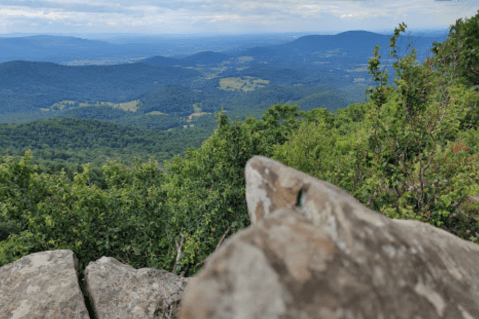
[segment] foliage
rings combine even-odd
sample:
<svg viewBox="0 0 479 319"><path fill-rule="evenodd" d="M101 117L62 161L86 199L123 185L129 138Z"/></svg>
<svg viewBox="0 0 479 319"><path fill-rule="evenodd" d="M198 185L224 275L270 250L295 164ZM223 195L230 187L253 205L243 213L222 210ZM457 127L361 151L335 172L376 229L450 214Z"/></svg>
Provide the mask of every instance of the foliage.
<svg viewBox="0 0 479 319"><path fill-rule="evenodd" d="M161 242L162 236L160 215L167 216L167 208L158 206L158 202L165 202L165 194L156 185L161 183L162 174L157 168L157 163L144 164L138 170L138 162L132 172L120 166L104 167L106 176L110 187L109 191L102 191L93 185L87 186L89 165L84 166L84 173L75 177L74 183L69 183L65 176L52 176L35 174L36 167L31 168L31 152L26 152L25 157L18 163L0 166L2 180L0 198L3 219L7 222L15 222L21 225L20 230L10 234L6 241L0 242L0 264L6 264L30 253L54 249L72 249L79 259L82 277L89 261L98 259L102 256L107 255L140 267L146 264L151 257L146 251L151 250L157 252L162 249Z"/></svg>
<svg viewBox="0 0 479 319"><path fill-rule="evenodd" d="M479 33L479 14L477 14L464 22L460 19L456 20L456 23L450 27L449 36L451 38L443 43L434 42L432 51L436 54L438 58L444 60L444 66L439 66L439 71L444 72L444 67L452 67L450 63L453 63L452 56L448 55L451 50L460 49L460 62L457 68L457 72L463 84L469 87L473 85L479 85L479 37L477 36ZM461 40L460 44L458 41L459 37Z"/></svg>
<svg viewBox="0 0 479 319"><path fill-rule="evenodd" d="M24 124L14 125L0 125L0 154L10 156L18 161L26 150L32 149L33 161L34 165L38 165L38 173L58 174L63 168L69 180L73 181L74 173L83 173L82 164L91 163L90 178L99 188L107 189L101 166L107 163L109 158L114 158L128 166L132 166L135 156L144 163L151 158L163 162L171 158L176 154L184 155L187 146L198 148L205 139L213 132L214 128L197 127L199 120L192 121L195 125L195 129L174 130L170 132L156 131L148 131L94 120L64 118L58 119L39 120Z"/></svg>

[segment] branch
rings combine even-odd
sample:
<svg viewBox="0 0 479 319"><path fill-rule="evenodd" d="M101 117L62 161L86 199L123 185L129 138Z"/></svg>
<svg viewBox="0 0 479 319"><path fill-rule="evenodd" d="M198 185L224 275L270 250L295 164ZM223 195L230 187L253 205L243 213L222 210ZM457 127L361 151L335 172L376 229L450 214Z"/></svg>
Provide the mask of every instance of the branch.
<svg viewBox="0 0 479 319"><path fill-rule="evenodd" d="M185 237L185 235L181 233L180 234L181 238L182 237L181 241L179 245L178 244L177 238L175 236L175 245L177 246L178 250L175 264L173 268L172 272L175 272L176 269L179 264L179 261L183 244Z"/></svg>
<svg viewBox="0 0 479 319"><path fill-rule="evenodd" d="M175 271L180 262L180 258L183 244L185 237L184 233L179 233L182 238L180 244L178 244L178 241L176 237L175 240L175 244L178 250L176 259L174 267L173 266L172 272L176 272ZM232 228L232 224L227 229L226 231L221 238L218 244L213 253L217 251L221 245L230 229ZM205 263L209 259L211 255L205 259L199 262L195 267L197 267ZM185 273L189 270L189 263L186 268L186 270L182 271L179 275L180 277L184 277ZM239 220L239 213L237 216L237 220ZM197 251L196 256L200 255Z"/></svg>
<svg viewBox="0 0 479 319"><path fill-rule="evenodd" d="M201 266L202 264L206 263L211 256L213 254L218 250L223 241L227 234L230 230L232 226L233 225L230 225L225 232L221 238L214 252L209 256L205 259L199 262L195 267ZM237 216L237 220L239 221L239 213Z"/></svg>

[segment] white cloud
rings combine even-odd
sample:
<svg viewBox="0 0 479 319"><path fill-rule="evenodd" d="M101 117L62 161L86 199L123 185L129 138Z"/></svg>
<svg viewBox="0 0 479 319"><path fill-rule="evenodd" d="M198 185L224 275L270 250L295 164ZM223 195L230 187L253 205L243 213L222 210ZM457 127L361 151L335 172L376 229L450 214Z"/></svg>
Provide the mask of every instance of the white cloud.
<svg viewBox="0 0 479 319"><path fill-rule="evenodd" d="M394 30L402 21L408 25L408 29L447 28L460 18L470 17L477 14L478 0L456 0L452 1L414 0L395 1L391 0L350 1L296 0L148 0L1 0L0 5L0 33L21 32L58 32L59 28L66 32L125 32L148 33L246 33L269 32L338 32L350 30Z"/></svg>
<svg viewBox="0 0 479 319"><path fill-rule="evenodd" d="M18 16L28 18L34 18L32 17L49 19L53 20L64 19L71 17L67 14L60 12L56 12L34 11L16 10L4 9L0 9L0 16Z"/></svg>

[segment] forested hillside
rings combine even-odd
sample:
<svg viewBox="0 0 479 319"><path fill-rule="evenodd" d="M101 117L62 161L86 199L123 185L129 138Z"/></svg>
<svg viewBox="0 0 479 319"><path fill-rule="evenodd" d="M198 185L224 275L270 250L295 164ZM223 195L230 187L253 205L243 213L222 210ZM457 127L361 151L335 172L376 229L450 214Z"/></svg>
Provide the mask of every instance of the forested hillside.
<svg viewBox="0 0 479 319"><path fill-rule="evenodd" d="M392 49L390 54L398 60L393 66L399 75L395 82L397 87L387 85L387 73L380 71L379 47L372 48L375 57L368 61L368 70L377 85L368 89L369 97L366 102L352 104L333 113L322 107L297 113L298 105L280 104L269 107L259 120L252 116L232 122L223 112L217 113L217 127L199 148L188 148L185 154L164 162L165 174L158 168L158 161L136 162L130 170L122 164L111 160L101 167L104 179L100 187L91 181L92 164L84 164L82 172L71 179L65 174L40 173L29 150L19 162L7 157L0 166L0 266L35 252L54 249L72 249L79 260L82 279L87 263L103 256L111 256L136 268L147 267L167 270L183 276L193 276L201 270L207 257L234 233L250 225L245 199L245 164L254 155L266 156L344 189L366 206L391 218L421 220L472 242L479 243L479 204L472 199L479 194L479 123L478 94L479 76L475 68L479 63L477 35L479 31L479 10L477 15L466 21L458 20L451 30L447 41L435 44L435 56L421 65L414 64L415 52L400 59ZM120 136L111 138L107 136L94 142L104 148L88 154L94 157L107 150L107 143L119 143L128 149L128 142L138 137L135 131L125 129ZM75 128L76 122L72 122L70 129L84 130L83 136L70 138L66 148L87 146L91 122L85 121ZM150 140L145 136L139 143L154 154L161 142ZM401 23L391 39L391 50L406 25ZM48 123L62 128L62 134L71 134L65 129L69 121ZM31 130L40 136L42 123L31 123ZM41 140L54 139L55 130L49 129ZM82 154L76 153L72 163L77 162ZM8 129L2 129L1 136L8 136ZM132 155L142 153L131 148ZM65 150L65 156L74 154Z"/></svg>

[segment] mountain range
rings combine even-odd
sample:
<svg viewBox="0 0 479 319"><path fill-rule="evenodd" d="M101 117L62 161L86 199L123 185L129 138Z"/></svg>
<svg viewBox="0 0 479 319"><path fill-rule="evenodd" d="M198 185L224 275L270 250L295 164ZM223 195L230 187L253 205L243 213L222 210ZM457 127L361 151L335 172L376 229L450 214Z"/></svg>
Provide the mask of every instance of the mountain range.
<svg viewBox="0 0 479 319"><path fill-rule="evenodd" d="M217 112L223 107L231 111L238 107L255 108L288 102L299 105L301 110L325 107L331 111L366 99L365 91L373 82L367 73L368 60L372 58L375 45L380 45L381 67L386 67L391 74L389 85L394 85L395 72L392 68L393 59L388 55L390 36L366 31L348 31L333 35L306 35L299 38L271 45L251 47L246 38L217 44L218 51L205 50L184 56L182 48L167 46L168 38L153 44L141 39L136 43L111 44L105 41L46 35L14 38L0 38L0 59L9 61L0 64L0 114L10 114L31 113L33 118L62 117L76 109L76 116L104 103L122 104L135 103L135 111L117 109L117 116L144 115L153 112L172 112L182 117L197 112ZM445 37L429 37L406 36L398 38L397 45L400 58L415 48L419 51L416 58L420 65L430 53L433 42L443 42ZM85 60L110 56L114 59L126 59L135 54L141 54L145 58L136 58L123 64L95 65L67 64L77 59ZM203 38L184 39L190 45L206 42ZM168 56L153 54L159 50L165 52L167 48L175 54ZM3 116L2 122L12 122L12 118ZM182 96L176 96L174 92L181 92ZM83 114L82 119L91 115Z"/></svg>

